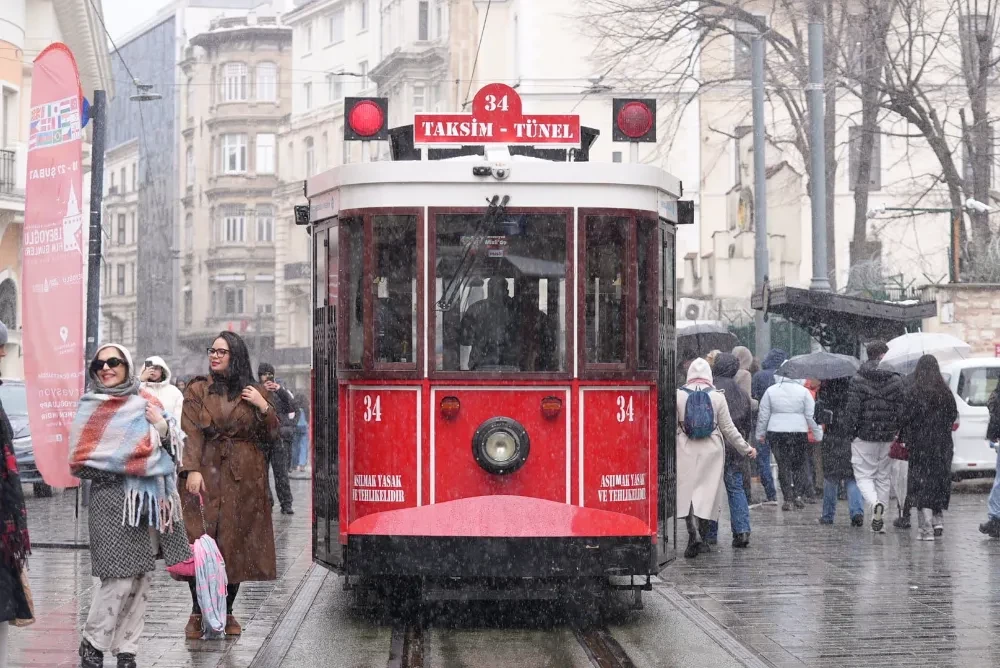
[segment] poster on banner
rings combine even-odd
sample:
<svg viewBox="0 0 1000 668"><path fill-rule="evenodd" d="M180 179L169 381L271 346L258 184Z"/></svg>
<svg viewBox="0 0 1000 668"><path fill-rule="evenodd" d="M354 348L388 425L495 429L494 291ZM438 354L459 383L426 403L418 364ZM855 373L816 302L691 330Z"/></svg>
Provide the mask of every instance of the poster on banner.
<svg viewBox="0 0 1000 668"><path fill-rule="evenodd" d="M81 105L82 99L77 64L68 46L55 42L35 57L31 93L23 249L22 290L24 372L30 426L37 468L47 484L58 487L75 487L79 482L69 470L69 432L84 385L83 363L84 345L84 268L86 262L84 236Z"/></svg>

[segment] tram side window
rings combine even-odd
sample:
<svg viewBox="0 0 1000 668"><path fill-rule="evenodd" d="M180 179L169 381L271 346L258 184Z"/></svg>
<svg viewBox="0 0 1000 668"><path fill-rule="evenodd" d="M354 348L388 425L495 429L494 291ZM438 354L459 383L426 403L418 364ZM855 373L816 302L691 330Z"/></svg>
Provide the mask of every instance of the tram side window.
<svg viewBox="0 0 1000 668"><path fill-rule="evenodd" d="M566 248L567 218L563 215L537 214L509 214L490 229L483 228L482 213L438 215L436 219L435 330L435 369L442 371L557 372L565 370L566 312Z"/></svg>
<svg viewBox="0 0 1000 668"><path fill-rule="evenodd" d="M374 276L374 351L376 364L415 364L417 333L417 221L415 215L378 215L373 217L373 238L375 259Z"/></svg>
<svg viewBox="0 0 1000 668"><path fill-rule="evenodd" d="M626 348L626 301L624 297L626 289L626 265L629 218L595 215L586 218L586 261L585 265L586 295L586 360L592 364L624 364Z"/></svg>
<svg viewBox="0 0 1000 668"><path fill-rule="evenodd" d="M661 266L663 315L668 335L668 340L672 339L675 326L675 275L676 267L675 244L675 236L672 230L664 229L662 235L662 255Z"/></svg>
<svg viewBox="0 0 1000 668"><path fill-rule="evenodd" d="M638 307L636 311L636 336L638 368L645 370L655 369L657 365L659 337L659 315L658 302L660 294L657 278L659 271L660 254L657 246L658 230L657 220L641 219L637 221Z"/></svg>
<svg viewBox="0 0 1000 668"><path fill-rule="evenodd" d="M347 367L361 369L364 349L364 305L363 292L364 270L364 227L362 218L342 219L340 240L344 247L345 261L342 266L341 285L345 286L347 294L344 317L347 340Z"/></svg>

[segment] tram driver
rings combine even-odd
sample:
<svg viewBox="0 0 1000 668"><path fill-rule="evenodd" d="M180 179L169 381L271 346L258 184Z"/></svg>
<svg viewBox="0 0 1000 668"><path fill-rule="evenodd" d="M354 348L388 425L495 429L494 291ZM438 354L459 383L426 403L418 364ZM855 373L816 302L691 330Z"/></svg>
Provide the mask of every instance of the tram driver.
<svg viewBox="0 0 1000 668"><path fill-rule="evenodd" d="M512 299L509 294L508 277L501 272L495 272L487 281L487 297L469 306L461 319L459 335L459 345L461 346L462 370L482 370L488 368L518 368L518 352L515 345L516 325L513 309Z"/></svg>

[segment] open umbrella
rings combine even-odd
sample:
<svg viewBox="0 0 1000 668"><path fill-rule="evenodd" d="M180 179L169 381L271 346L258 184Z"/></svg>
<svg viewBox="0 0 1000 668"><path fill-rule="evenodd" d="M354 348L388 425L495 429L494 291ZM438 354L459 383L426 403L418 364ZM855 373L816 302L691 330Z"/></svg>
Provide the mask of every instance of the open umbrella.
<svg viewBox="0 0 1000 668"><path fill-rule="evenodd" d="M676 330L678 354L682 357L687 356L695 357L705 355L713 350L730 351L739 344L737 337L729 331L723 324L715 322L678 321Z"/></svg>
<svg viewBox="0 0 1000 668"><path fill-rule="evenodd" d="M933 356L942 364L964 359L972 356L971 346L962 340L950 335L941 333L927 333L919 332L906 334L891 340L887 344L889 349L879 366L893 371L906 374L911 373L922 356L928 354Z"/></svg>
<svg viewBox="0 0 1000 668"><path fill-rule="evenodd" d="M808 354L796 356L785 362L774 374L793 379L805 379L826 380L853 377L861 365L858 359L850 356L821 351Z"/></svg>

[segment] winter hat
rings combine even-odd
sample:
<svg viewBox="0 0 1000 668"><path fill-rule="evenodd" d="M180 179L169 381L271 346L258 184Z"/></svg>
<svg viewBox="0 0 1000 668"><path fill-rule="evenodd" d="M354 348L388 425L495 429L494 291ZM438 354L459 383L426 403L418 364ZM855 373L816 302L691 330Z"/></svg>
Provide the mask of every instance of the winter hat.
<svg viewBox="0 0 1000 668"><path fill-rule="evenodd" d="M275 371L274 367L269 363L260 363L258 366L257 373L258 377L265 375L274 375Z"/></svg>

